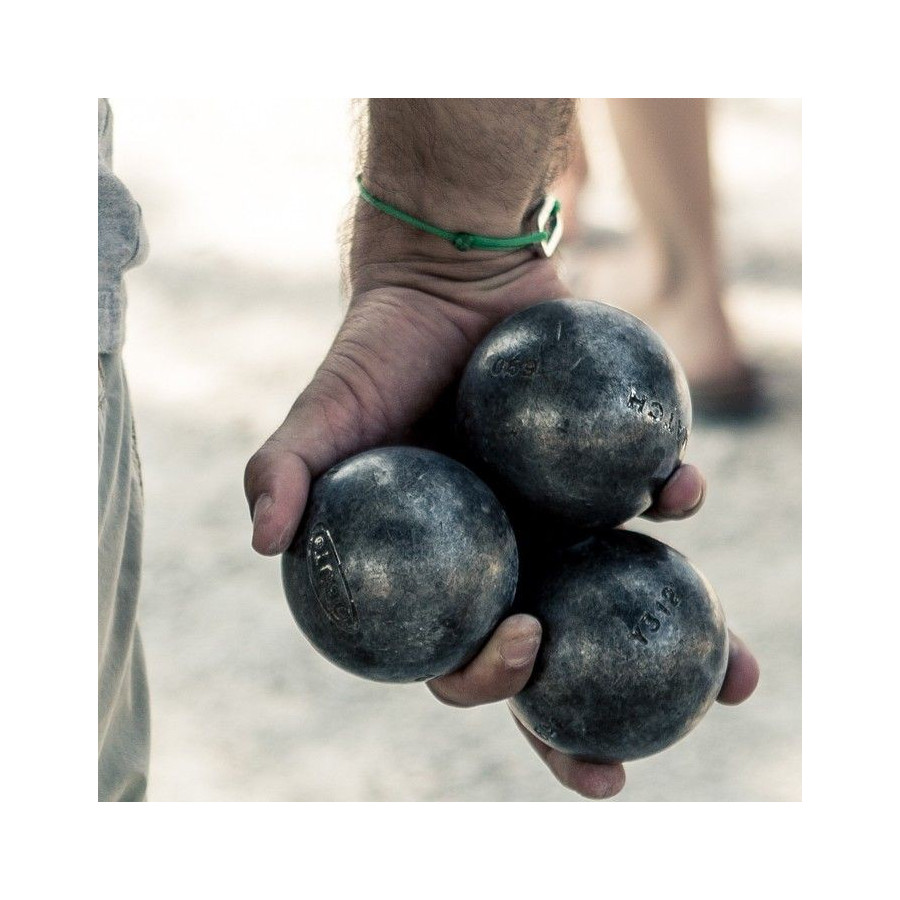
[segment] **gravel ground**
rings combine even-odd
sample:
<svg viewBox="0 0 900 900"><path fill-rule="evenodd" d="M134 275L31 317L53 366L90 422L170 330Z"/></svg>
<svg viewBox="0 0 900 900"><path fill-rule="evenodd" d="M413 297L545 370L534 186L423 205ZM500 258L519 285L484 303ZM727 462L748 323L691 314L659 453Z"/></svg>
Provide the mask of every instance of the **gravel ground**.
<svg viewBox="0 0 900 900"><path fill-rule="evenodd" d="M361 681L318 657L296 629L282 597L278 563L252 553L241 478L246 460L283 416L319 363L342 317L334 235L352 183L346 104L325 101L272 104L249 127L229 104L115 100L117 167L143 207L152 244L149 262L129 275L130 310L126 360L133 390L146 491L145 568L141 620L154 702L150 800L353 800L574 801L580 799L559 786L517 733L503 704L471 710L445 708L422 686L388 686ZM762 679L755 697L739 708L715 707L692 735L661 755L629 765L629 784L614 802L691 800L768 801L800 799L801 657L801 582L800 107L796 101L720 101L716 108L715 157L720 189L723 237L732 284L728 304L747 349L762 366L773 403L769 416L742 427L697 423L689 444L689 458L706 472L711 489L703 513L683 523L639 526L687 554L716 586L730 623L753 647L762 665ZM587 217L615 233L628 233L634 219L604 123L598 119L591 139L606 168L586 199Z"/></svg>

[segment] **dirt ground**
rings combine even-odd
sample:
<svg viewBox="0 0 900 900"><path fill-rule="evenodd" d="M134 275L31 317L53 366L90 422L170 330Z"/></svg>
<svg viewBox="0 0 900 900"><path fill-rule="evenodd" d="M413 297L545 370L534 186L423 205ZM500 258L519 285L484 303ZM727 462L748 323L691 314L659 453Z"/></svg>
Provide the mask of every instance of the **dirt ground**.
<svg viewBox="0 0 900 900"><path fill-rule="evenodd" d="M127 277L130 303L125 357L134 397L146 493L145 567L141 617L154 708L150 800L345 800L572 801L580 799L558 785L514 728L504 704L459 711L438 704L424 687L371 684L338 670L316 654L295 628L282 595L278 562L254 555L241 481L246 460L279 422L320 361L341 319L336 232L352 186L348 103L335 101L272 102L254 108L253 121L230 103L115 100L117 169L143 207L151 245L150 259ZM755 649L763 672L758 692L741 708L716 707L690 736L663 754L629 765L628 785L616 801L793 801L801 797L801 347L800 102L786 100L728 100L714 104L714 152L729 289L728 306L750 355L762 366L773 408L762 420L739 426L696 422L687 453L707 474L710 490L704 511L685 523L637 526L686 553L715 585L731 625ZM589 129L595 175L584 201L586 219L612 236L628 237L636 221L601 105L593 104ZM563 264L584 266L570 254Z"/></svg>

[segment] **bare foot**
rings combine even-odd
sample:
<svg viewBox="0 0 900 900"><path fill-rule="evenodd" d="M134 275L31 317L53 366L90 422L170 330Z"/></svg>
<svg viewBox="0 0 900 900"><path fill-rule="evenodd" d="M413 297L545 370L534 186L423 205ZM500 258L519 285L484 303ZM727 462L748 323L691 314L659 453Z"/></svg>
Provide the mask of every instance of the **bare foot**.
<svg viewBox="0 0 900 900"><path fill-rule="evenodd" d="M705 384L717 381L729 381L740 377L747 371L747 365L737 344L734 333L724 314L718 295L704 297L694 292L687 286L647 304L640 316L662 336L681 363L691 384Z"/></svg>

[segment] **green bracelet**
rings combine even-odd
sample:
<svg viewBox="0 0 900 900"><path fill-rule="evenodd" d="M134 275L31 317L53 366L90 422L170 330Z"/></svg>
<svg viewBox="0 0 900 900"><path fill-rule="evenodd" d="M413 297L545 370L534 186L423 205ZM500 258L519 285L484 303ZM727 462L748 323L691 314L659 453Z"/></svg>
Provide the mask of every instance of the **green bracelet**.
<svg viewBox="0 0 900 900"><path fill-rule="evenodd" d="M357 176L357 180L361 197L375 208L417 229L449 241L459 250L464 252L470 249L505 250L537 245L545 256L549 257L556 248L562 235L561 203L552 196L546 196L536 214L537 231L524 235L502 238L445 230L417 218L396 208L372 195L363 185L361 176Z"/></svg>

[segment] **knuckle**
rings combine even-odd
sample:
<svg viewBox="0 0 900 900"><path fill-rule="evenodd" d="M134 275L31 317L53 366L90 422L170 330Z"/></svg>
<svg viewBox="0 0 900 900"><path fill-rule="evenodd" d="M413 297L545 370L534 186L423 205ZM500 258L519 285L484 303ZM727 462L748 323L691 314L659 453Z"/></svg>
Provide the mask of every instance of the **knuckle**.
<svg viewBox="0 0 900 900"><path fill-rule="evenodd" d="M257 483L264 473L270 452L266 444L251 456L246 465L244 471L244 480L245 490L249 493L255 490Z"/></svg>
<svg viewBox="0 0 900 900"><path fill-rule="evenodd" d="M268 482L279 459L287 450L274 435L268 439L249 459L244 470L244 482L245 492L249 498L264 491Z"/></svg>

